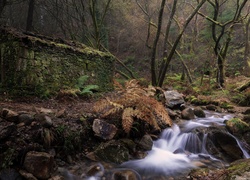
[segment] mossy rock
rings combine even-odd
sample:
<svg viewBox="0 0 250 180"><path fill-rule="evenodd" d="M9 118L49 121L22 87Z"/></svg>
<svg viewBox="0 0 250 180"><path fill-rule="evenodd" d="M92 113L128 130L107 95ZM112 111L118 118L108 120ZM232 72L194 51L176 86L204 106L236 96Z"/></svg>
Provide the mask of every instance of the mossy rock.
<svg viewBox="0 0 250 180"><path fill-rule="evenodd" d="M250 174L250 159L242 159L231 163L229 167L225 169L216 169L212 170L207 168L199 169L192 170L189 175L190 175L191 179L195 179L199 180L206 179L228 180L245 179L247 180L249 178Z"/></svg>
<svg viewBox="0 0 250 180"><path fill-rule="evenodd" d="M248 124L240 119L241 118L233 118L231 119L226 122L226 126L229 131L233 133L242 134L248 131L250 131L250 127L249 124Z"/></svg>
<svg viewBox="0 0 250 180"><path fill-rule="evenodd" d="M121 163L129 160L129 151L125 144L119 141L112 140L104 143L101 143L94 152L95 155L100 159L107 162L117 163L119 164Z"/></svg>

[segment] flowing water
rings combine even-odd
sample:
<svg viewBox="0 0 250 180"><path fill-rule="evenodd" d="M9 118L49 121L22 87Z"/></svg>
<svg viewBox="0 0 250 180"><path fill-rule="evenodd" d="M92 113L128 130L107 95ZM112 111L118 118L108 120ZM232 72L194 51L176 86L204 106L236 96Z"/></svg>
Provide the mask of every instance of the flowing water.
<svg viewBox="0 0 250 180"><path fill-rule="evenodd" d="M99 163L93 167L97 166L100 167L100 174L96 174L93 176L86 175L85 171L88 167L93 165L84 164L79 164L75 169L80 169L78 175L71 174L68 170L63 168L59 171L65 180L76 180L80 179L93 180L98 180L102 179L102 175L106 179L118 179L113 177L113 173L127 171L133 172L136 177L129 177L129 172L127 175L127 179L148 180L163 180L176 179L180 180L185 179L191 169L203 167L222 168L228 165L226 161L221 159L219 154L216 159L216 154L210 155L212 144L211 137L217 139L218 139L218 134L213 134L211 131L215 129L219 135L223 135L220 140L224 142L225 148L228 148L231 142L238 150L239 154L242 154L241 158L250 158L249 153L244 148L244 144L234 136L225 130L225 121L230 119L234 116L229 114L224 114L206 111L206 118L198 118L187 121L182 121L177 124L175 124L170 128L165 129L157 140L153 144L152 150L148 152L147 156L143 159L127 161L118 167L112 167L112 165L107 170ZM230 142L226 140L230 138Z"/></svg>
<svg viewBox="0 0 250 180"><path fill-rule="evenodd" d="M154 142L152 149L144 159L136 160L129 161L122 164L122 166L133 169L140 173L144 177L151 177L150 179L154 179L152 177L161 175L162 176L170 176L183 175L191 169L206 166L213 166L217 167L227 165L222 161L214 157L208 153L207 146L206 148L207 135L206 130L202 135L202 136L198 133L196 133L196 129L201 128L205 129L214 126L218 127L225 126L224 121L229 119L233 117L232 115L225 115L217 113L206 112L206 117L183 122L179 124L180 125L175 124L170 128L165 129L162 133L159 139ZM237 142L244 155L244 158L250 158L249 154L243 148L240 141L237 138L230 134Z"/></svg>

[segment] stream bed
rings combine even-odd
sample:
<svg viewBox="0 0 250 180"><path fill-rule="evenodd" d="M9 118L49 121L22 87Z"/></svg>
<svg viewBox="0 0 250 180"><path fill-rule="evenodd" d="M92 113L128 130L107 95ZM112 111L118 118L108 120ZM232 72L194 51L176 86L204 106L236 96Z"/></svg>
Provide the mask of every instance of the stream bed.
<svg viewBox="0 0 250 180"><path fill-rule="evenodd" d="M81 162L75 167L69 167L69 169L60 169L61 173L66 180L86 179L87 180L99 180L103 179L118 180L122 179L131 180L174 180L193 179L189 177L190 170L202 168L217 169L224 169L228 167L230 163L240 159L249 159L250 157L249 153L245 148L243 142L229 132L226 127L226 121L231 119L235 116L231 114L226 114L209 111L205 111L207 117L201 118L197 118L190 120L183 120L178 122L178 124L173 124L173 126L162 131L158 139L153 142L152 150L148 151L145 158L132 160L125 162L119 165L101 162L99 163L92 163ZM92 175L84 172L94 172ZM70 173L72 170L79 173Z"/></svg>
<svg viewBox="0 0 250 180"><path fill-rule="evenodd" d="M170 128L165 129L161 134L160 138L154 142L152 150L148 152L148 155L144 159L136 160L129 161L122 164L121 166L126 168L130 168L136 171L141 175L142 179L157 179L160 177L169 177L182 176L188 173L192 169L202 167L210 167L221 168L227 166L229 162L227 162L222 159L211 154L210 146L216 146L216 144L212 145L207 142L209 134L211 128L222 129L222 131L230 137L231 136L237 143L239 148L242 152L242 158L250 158L250 156L241 144L240 140L239 140L223 128L225 125L225 121L231 119L234 115L227 114L223 114L212 112L206 111L206 118L199 118L187 121L183 121L178 124L179 125L175 124Z"/></svg>

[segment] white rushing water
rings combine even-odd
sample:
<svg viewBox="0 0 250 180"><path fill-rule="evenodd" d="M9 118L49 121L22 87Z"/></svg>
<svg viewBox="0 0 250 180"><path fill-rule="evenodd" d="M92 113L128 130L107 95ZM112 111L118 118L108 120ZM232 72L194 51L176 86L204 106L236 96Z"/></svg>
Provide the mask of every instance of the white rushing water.
<svg viewBox="0 0 250 180"><path fill-rule="evenodd" d="M160 175L169 176L177 174L181 174L186 172L191 169L203 166L204 165L204 159L209 159L210 164L216 164L213 162L218 162L217 164L222 164L221 161L208 154L206 147L207 134L205 132L202 137L203 138L199 138L197 134L192 131L198 128L202 127L219 126L225 126L224 121L232 118L232 115L224 115L217 113L212 113L206 112L206 118L199 118L181 123L180 126L175 124L170 128L165 129L162 133L159 139L154 142L152 149L144 159L136 160L129 161L122 164L123 167L131 168L139 172L140 174L153 176L154 175ZM240 141L232 135L231 135L237 142L239 146L242 150L245 158L249 158L249 154L245 151L241 145Z"/></svg>

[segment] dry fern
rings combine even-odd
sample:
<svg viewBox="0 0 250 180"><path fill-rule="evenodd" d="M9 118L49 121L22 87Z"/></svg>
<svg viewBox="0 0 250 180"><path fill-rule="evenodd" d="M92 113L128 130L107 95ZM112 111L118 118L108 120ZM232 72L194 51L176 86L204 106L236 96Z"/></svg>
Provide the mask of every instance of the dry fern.
<svg viewBox="0 0 250 180"><path fill-rule="evenodd" d="M136 80L131 80L126 83L124 88L120 85L118 86L119 88L117 95L110 98L106 98L101 100L96 103L94 107L95 111L102 114L101 117L104 118L113 115L117 115L121 118L123 130L127 133L129 133L132 127L134 121L138 119L150 124L153 128L158 130L162 127L170 126L172 125L172 121L169 116L162 103L158 102L157 100L152 97L156 91L155 87L142 88Z"/></svg>

